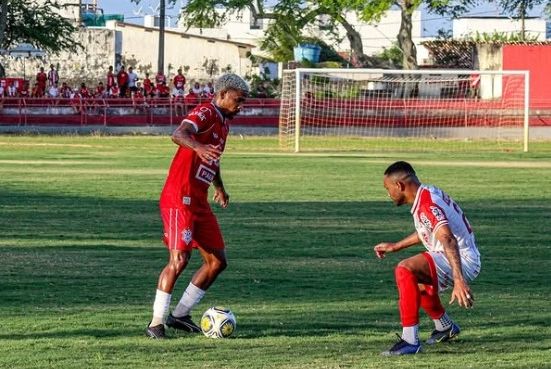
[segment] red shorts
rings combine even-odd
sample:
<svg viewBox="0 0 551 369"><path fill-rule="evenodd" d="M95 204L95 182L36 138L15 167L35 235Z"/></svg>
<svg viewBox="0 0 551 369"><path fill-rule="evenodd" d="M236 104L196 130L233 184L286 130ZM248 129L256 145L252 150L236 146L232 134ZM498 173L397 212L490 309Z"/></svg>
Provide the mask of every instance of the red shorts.
<svg viewBox="0 0 551 369"><path fill-rule="evenodd" d="M210 211L193 212L187 208L161 208L160 210L164 228L164 234L163 241L169 250L174 250L189 251L193 248L201 248L209 250L221 250L225 247L223 238L215 215Z"/></svg>

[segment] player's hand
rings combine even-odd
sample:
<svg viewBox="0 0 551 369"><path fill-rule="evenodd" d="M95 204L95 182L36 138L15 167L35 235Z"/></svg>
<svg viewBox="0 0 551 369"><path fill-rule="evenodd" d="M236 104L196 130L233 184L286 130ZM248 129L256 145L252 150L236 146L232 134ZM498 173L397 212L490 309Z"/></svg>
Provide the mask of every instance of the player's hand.
<svg viewBox="0 0 551 369"><path fill-rule="evenodd" d="M229 195L224 189L220 188L215 188L214 197L213 195L213 200L223 208L227 208L227 207L229 203Z"/></svg>
<svg viewBox="0 0 551 369"><path fill-rule="evenodd" d="M209 145L198 145L195 149L195 151L202 161L206 162L219 160L220 156L221 156L222 152L218 147L219 146Z"/></svg>
<svg viewBox="0 0 551 369"><path fill-rule="evenodd" d="M473 307L474 301L474 296L470 288L467 283L461 280L462 281L454 281L454 286L449 304L453 304L457 300L458 305L465 308L469 308Z"/></svg>
<svg viewBox="0 0 551 369"><path fill-rule="evenodd" d="M374 248L374 251L376 255L379 259L383 259L388 252L392 252L393 250L394 243L385 242L377 244Z"/></svg>

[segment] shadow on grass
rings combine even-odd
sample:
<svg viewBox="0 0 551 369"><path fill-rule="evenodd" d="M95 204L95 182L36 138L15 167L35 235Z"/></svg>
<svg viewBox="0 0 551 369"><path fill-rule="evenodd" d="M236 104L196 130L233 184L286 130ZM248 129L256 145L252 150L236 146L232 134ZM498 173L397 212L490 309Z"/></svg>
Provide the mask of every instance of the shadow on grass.
<svg viewBox="0 0 551 369"><path fill-rule="evenodd" d="M397 318L395 307L396 294L392 269L399 260L413 253L422 251L421 247L378 261L372 254L372 245L384 240L396 240L412 232L411 218L406 208L397 209L388 202L267 202L235 203L226 211L216 210L228 245L229 267L209 292L204 303L221 302L247 310L248 322L240 325L240 338L253 338L267 336L315 336L334 333L359 334L367 328L384 332L395 329ZM73 309L86 313L88 306L98 307L97 315L103 305L143 309L144 317L149 314L157 277L166 260L166 252L160 241L161 226L155 201L124 200L11 192L3 190L0 194L0 205L4 221L0 223L0 292L0 309L4 315L34 307L49 309L48 315L55 315L61 309ZM500 316L504 325L521 324L527 318L517 317L513 308L491 300L495 294L510 291L514 286L522 284L522 290L514 291L511 302L520 304L534 298L535 291L543 302L550 291L545 276L551 265L549 250L551 230L545 216L551 208L544 200L462 203L476 231L483 258L483 272L473 287L479 300L488 301L484 309ZM116 337L129 335L117 329L68 329L57 332L33 332L18 335L23 339L51 335L56 337L73 336ZM180 294L200 260L196 253L191 264L182 276L174 295ZM278 306L295 306L291 311L278 311ZM269 306L265 312L253 310L259 306ZM130 334L142 334L136 327ZM0 338L14 338L10 332ZM255 320L255 315L268 317Z"/></svg>

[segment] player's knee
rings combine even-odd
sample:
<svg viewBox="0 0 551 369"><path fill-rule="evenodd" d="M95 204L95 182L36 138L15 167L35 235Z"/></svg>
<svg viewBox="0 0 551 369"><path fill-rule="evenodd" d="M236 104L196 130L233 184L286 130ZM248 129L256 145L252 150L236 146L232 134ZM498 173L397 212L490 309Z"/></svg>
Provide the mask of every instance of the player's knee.
<svg viewBox="0 0 551 369"><path fill-rule="evenodd" d="M176 257L171 258L169 262L169 266L172 270L178 274L186 267L189 260L189 256L185 254L183 254Z"/></svg>
<svg viewBox="0 0 551 369"><path fill-rule="evenodd" d="M211 270L217 274L221 273L223 271L227 268L227 262L225 258L223 259L216 259L211 262L210 265Z"/></svg>

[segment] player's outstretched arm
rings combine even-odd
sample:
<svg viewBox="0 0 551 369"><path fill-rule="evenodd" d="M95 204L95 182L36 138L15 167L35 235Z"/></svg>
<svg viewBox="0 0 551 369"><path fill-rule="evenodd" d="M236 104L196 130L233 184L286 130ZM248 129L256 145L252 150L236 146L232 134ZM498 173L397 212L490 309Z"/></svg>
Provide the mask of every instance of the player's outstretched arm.
<svg viewBox="0 0 551 369"><path fill-rule="evenodd" d="M387 253L394 252L404 249L419 243L420 241L418 234L416 231L400 241L394 243L390 242L385 242L377 244L374 248L374 251L377 257L380 259L384 258Z"/></svg>
<svg viewBox="0 0 551 369"><path fill-rule="evenodd" d="M197 132L195 126L188 122L184 121L178 126L172 135L172 141L178 145L188 147L194 150L200 158L204 161L212 161L219 160L222 153L218 147L211 145L205 145L200 143L196 141L193 137Z"/></svg>
<svg viewBox="0 0 551 369"><path fill-rule="evenodd" d="M454 284L453 290L451 295L450 304L457 300L458 304L463 307L468 308L472 307L474 302L474 297L472 292L462 273L460 254L456 239L448 225L443 225L436 231L436 238L440 241L443 246L446 257L452 269Z"/></svg>
<svg viewBox="0 0 551 369"><path fill-rule="evenodd" d="M214 189L215 190L213 200L217 203L223 208L227 208L227 207L229 203L229 195L225 190L224 186L219 169L216 174L213 181Z"/></svg>

